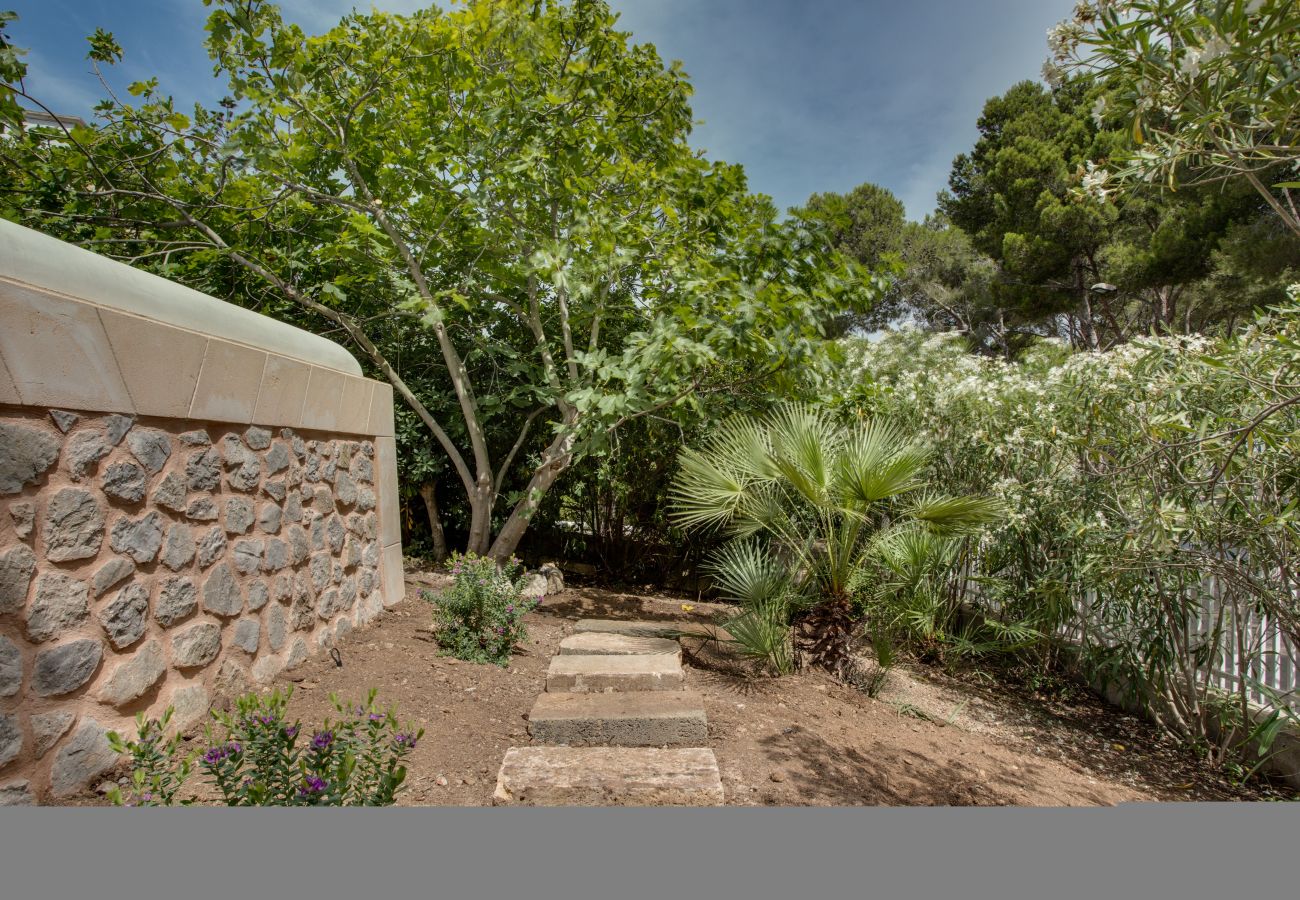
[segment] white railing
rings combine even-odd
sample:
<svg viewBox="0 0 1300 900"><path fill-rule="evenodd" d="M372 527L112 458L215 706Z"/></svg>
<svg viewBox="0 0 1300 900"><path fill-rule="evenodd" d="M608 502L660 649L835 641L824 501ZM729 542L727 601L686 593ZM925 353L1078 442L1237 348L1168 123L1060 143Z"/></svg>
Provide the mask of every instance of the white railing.
<svg viewBox="0 0 1300 900"><path fill-rule="evenodd" d="M1267 708L1272 706L1272 700L1257 685L1263 686L1287 697L1290 706L1300 709L1300 653L1295 645L1276 624L1251 612L1246 613L1246 620L1238 629L1231 604L1225 606L1224 593L1220 579L1209 575L1202 584L1205 603L1196 623L1195 638L1208 642L1213 636L1216 623L1222 613L1224 620L1219 639L1221 646L1209 665L1201 669L1201 676L1213 686L1235 694L1244 673L1247 680L1246 693L1251 702ZM1072 643L1080 643L1084 636L1079 620L1087 620L1096 592L1089 591L1077 610L1080 618L1060 628L1059 636ZM999 605L983 597L979 585L968 581L966 596L989 612L997 614ZM1092 638L1118 642L1128 639L1124 635L1106 632L1091 622Z"/></svg>

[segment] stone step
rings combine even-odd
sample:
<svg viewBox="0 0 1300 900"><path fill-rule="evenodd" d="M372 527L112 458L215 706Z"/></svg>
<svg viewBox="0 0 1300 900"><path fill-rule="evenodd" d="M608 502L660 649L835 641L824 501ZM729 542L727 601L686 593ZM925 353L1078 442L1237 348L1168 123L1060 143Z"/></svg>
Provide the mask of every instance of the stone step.
<svg viewBox="0 0 1300 900"><path fill-rule="evenodd" d="M649 655L557 655L552 658L547 675L546 688L548 692L597 693L616 691L676 691L684 688L684 672L678 657L666 654Z"/></svg>
<svg viewBox="0 0 1300 900"><path fill-rule="evenodd" d="M643 637L666 637L675 636L677 632L685 623L670 621L623 620L605 619L579 619L574 626L574 633L596 633Z"/></svg>
<svg viewBox="0 0 1300 900"><path fill-rule="evenodd" d="M707 742L707 720L702 700L695 692L684 691L646 691L591 694L573 693L542 693L529 714L529 730L535 742L543 744L636 746L649 747L674 746L701 746Z"/></svg>
<svg viewBox="0 0 1300 900"><path fill-rule="evenodd" d="M681 648L679 642L665 638L597 632L571 634L560 642L560 655L630 655L661 654L674 655L680 660Z"/></svg>
<svg viewBox="0 0 1300 900"><path fill-rule="evenodd" d="M536 746L507 749L492 802L497 805L557 806L715 806L723 803L723 792L717 761L711 748L579 747Z"/></svg>
<svg viewBox="0 0 1300 900"><path fill-rule="evenodd" d="M730 636L724 629L712 624L696 622L596 619L580 619L574 625L574 634L615 634L636 637L654 637L674 639L683 633L704 638L715 637L720 640L730 640Z"/></svg>

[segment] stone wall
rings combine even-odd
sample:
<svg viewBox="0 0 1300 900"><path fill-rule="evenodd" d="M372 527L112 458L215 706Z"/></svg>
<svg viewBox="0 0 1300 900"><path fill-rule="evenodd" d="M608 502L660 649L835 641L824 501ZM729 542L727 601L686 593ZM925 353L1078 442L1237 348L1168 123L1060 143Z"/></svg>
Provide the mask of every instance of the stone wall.
<svg viewBox="0 0 1300 900"><path fill-rule="evenodd" d="M359 377L359 366L336 345L243 310L6 223L0 223L0 804L55 801L72 795L116 763L104 732L129 729L135 712L157 715L172 704L178 728L201 720L216 697L265 683L403 599L390 386ZM32 253L47 253L64 266L32 263ZM265 323L251 330L246 315ZM139 309L141 296L157 308Z"/></svg>

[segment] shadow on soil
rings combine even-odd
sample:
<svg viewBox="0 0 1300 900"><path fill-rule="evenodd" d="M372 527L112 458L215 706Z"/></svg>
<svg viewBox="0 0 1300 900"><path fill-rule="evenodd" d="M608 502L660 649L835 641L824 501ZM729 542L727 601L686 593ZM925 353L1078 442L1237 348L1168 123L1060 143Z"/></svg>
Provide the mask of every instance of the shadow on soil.
<svg viewBox="0 0 1300 900"><path fill-rule="evenodd" d="M1018 795L998 786L1033 788L1042 784L1043 769L1030 763L1016 773L1018 784L1011 784L1005 775L995 775L954 760L939 760L917 750L884 749L878 754L868 754L851 747L838 746L796 724L783 732L763 739L758 743L773 764L786 774L786 790L796 796L779 802L840 805L957 806L1015 805L1020 802ZM1094 802L1105 803L1098 797Z"/></svg>
<svg viewBox="0 0 1300 900"><path fill-rule="evenodd" d="M706 617L688 616L671 610L657 609L643 597L633 594L616 593L604 590L582 587L568 589L552 598L548 597L538 609L538 614L548 614L556 617L576 619L587 618L599 618L650 621L708 621Z"/></svg>

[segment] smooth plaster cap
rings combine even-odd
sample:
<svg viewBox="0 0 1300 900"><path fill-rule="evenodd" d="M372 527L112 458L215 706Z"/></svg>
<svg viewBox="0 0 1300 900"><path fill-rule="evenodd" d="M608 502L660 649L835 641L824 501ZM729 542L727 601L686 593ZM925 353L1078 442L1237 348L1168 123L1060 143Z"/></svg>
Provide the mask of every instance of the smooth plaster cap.
<svg viewBox="0 0 1300 900"><path fill-rule="evenodd" d="M336 343L281 322L8 221L0 220L0 279L88 301L93 304L288 357L350 375L361 375L361 367L348 351Z"/></svg>

